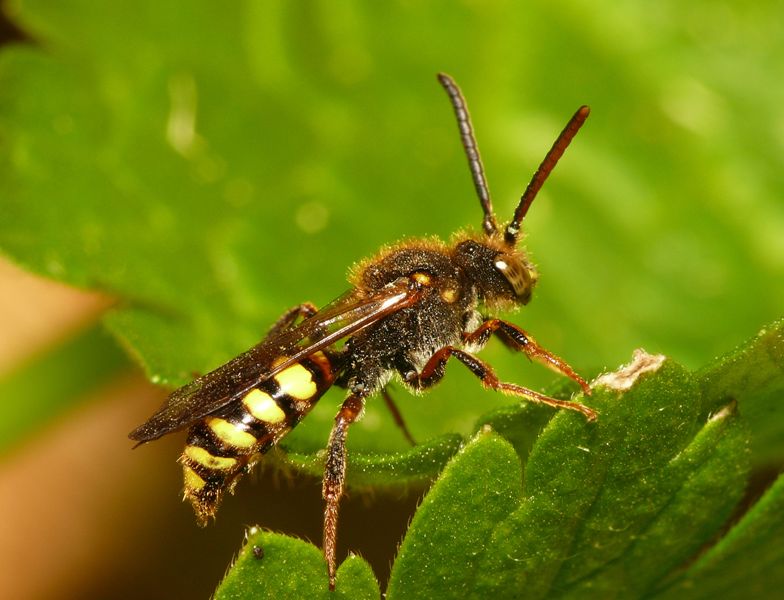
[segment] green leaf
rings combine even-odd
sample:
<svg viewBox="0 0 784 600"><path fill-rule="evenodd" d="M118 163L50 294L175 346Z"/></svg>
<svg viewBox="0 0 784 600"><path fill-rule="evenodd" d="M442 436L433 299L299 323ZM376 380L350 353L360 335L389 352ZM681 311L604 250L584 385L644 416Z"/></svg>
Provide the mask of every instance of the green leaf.
<svg viewBox="0 0 784 600"><path fill-rule="evenodd" d="M290 73L276 83L247 67L268 68L269 37L257 35L271 18L287 19L275 11L257 14L252 7L217 8L205 2L179 8L157 5L90 11L90 20L73 19L76 8L35 1L13 3L14 18L47 44L46 49L21 46L4 48L0 54L0 159L0 249L28 268L73 284L102 289L123 299L104 321L155 382L173 387L216 367L257 342L282 310L306 299L324 305L348 287L344 273L353 262L404 235L434 233L425 223L438 221L445 204L420 207L421 226L413 231L408 211L397 200L415 195L409 182L397 178L398 188L362 177L347 183L346 174L386 168L400 134L398 126L387 125L391 145L360 150L356 138L375 139L381 119L353 123L345 115L373 110L397 111L409 85L387 95L383 79L367 90L347 85L337 75L318 80ZM509 402L491 394L464 393L466 375L431 395L426 405L408 397L400 400L401 408L411 407L407 423L419 440L470 429L480 401L496 407ZM350 437L354 453L389 453L406 449L406 443L382 406L374 401ZM294 453L312 454L324 446L340 396L332 392L287 442ZM440 106L454 148L459 147L449 107L431 72L426 79L425 101ZM478 217L473 198L455 211L452 225ZM358 228L356 215L365 212L379 228ZM413 131L424 116L419 109L407 117ZM183 24L209 22L208 32ZM122 34L112 35L117 22L127 23ZM418 478L433 474L429 466ZM437 398L449 399L448 410ZM400 168L416 171L418 164Z"/></svg>
<svg viewBox="0 0 784 600"><path fill-rule="evenodd" d="M784 454L784 320L779 320L761 330L756 336L725 356L715 361L697 373L704 394L706 411L715 411L722 405L734 400L740 404L742 412L751 429L752 462L759 468L780 465Z"/></svg>
<svg viewBox="0 0 784 600"><path fill-rule="evenodd" d="M449 464L418 510L402 544L392 572L387 593L388 600L407 598L464 598L473 587L484 551L496 524L519 505L521 472L519 460L510 444L495 434L483 431L464 447Z"/></svg>
<svg viewBox="0 0 784 600"><path fill-rule="evenodd" d="M458 451L463 441L462 435L454 434L442 436L428 440L406 451L386 454L366 453L348 453L348 468L352 487L384 487L427 484L441 472L449 459ZM285 464L292 466L318 477L323 476L324 468L323 451L307 455L291 453L285 453Z"/></svg>
<svg viewBox="0 0 784 600"><path fill-rule="evenodd" d="M417 512L393 568L388 598L431 596L438 590L447 597L484 598L606 597L624 589L631 598L652 593L661 582L717 534L742 496L748 471L747 434L732 403L705 420L702 416L698 381L681 367L660 357L638 355L636 362L618 374L600 379L590 402L601 414L594 424L564 410L551 420L531 449L521 477L519 455L499 437L483 432L452 460ZM620 389L633 380L631 390Z"/></svg>
<svg viewBox="0 0 784 600"><path fill-rule="evenodd" d="M513 445L521 462L525 464L532 449L547 423L554 417L557 411L549 407L531 403L518 403L492 411L481 416L476 423L474 431L478 431L487 426L501 435ZM547 394L555 399L570 400L575 393L579 391L578 386L572 382L559 382L547 388Z"/></svg>
<svg viewBox="0 0 784 600"><path fill-rule="evenodd" d="M695 600L720 597L728 599L771 598L779 594L784 583L784 546L781 542L784 535L784 476L780 476L774 484L721 540L706 552L667 590L656 597L667 598L681 598L687 596Z"/></svg>
<svg viewBox="0 0 784 600"><path fill-rule="evenodd" d="M300 600L304 598L326 599L378 600L380 594L377 582L368 563L357 556L349 556L337 570L336 592L328 591L328 580L323 555L315 546L297 539L251 528L247 541L215 593L214 600L239 600L268 598Z"/></svg>
<svg viewBox="0 0 784 600"><path fill-rule="evenodd" d="M589 100L595 111L527 217L528 243L542 274L536 298L519 320L578 368L615 363L633 343L655 346L695 366L781 309L784 291L780 260L779 180L770 164L779 100L770 84L779 63L775 21L750 8L740 13L748 39L712 27L714 11L667 5L656 22L634 11L566 11L555 3L473 5L439 2L422 6L351 3L335 6L273 2L223 5L197 0L180 6L144 1L96 6L83 1L11 0L5 11L37 43L2 48L0 63L0 251L40 274L115 294L124 302L106 321L156 382L173 386L216 367L256 342L279 313L304 299L323 305L344 290L347 266L404 236L448 235L460 228L479 225L479 212L449 106L433 75L441 69L454 74L469 100L500 219L508 218L530 175L573 108ZM467 434L482 404L505 404L460 382L410 404L409 425L421 440L456 431ZM350 436L357 452L391 452L406 447L390 421L372 407ZM326 398L308 437L296 432L292 447L303 453L323 444L338 398ZM489 348L488 357L514 380L540 387L548 375L521 366L524 361ZM733 55L733 67L758 74L739 87L721 59ZM732 44L733 52L712 52L713 44ZM614 34L609 45L601 27L610 23ZM743 205L744 219L726 218Z"/></svg>
<svg viewBox="0 0 784 600"><path fill-rule="evenodd" d="M731 8L732 20L716 19L727 6L668 3L655 14L622 4L604 8L541 2L484 4L286 3L96 3L12 0L3 7L37 45L6 47L0 53L0 251L40 274L114 293L122 302L105 320L155 382L175 386L252 346L282 309L307 299L322 305L342 291L345 266L404 236L449 233L478 221L478 211L448 106L432 75L440 69L455 74L469 100L499 215L509 215L526 181L571 109L590 100L594 114L527 218L528 243L543 273L536 300L522 315L535 334L577 366L612 364L634 343L661 348L694 367L780 312L784 299L780 197L782 174L776 159L781 98L774 82L783 61L779 22L764 4ZM712 527L734 497L745 457L737 442L743 418L749 424L752 466L780 465L782 453L780 347L779 324L753 345L681 382L684 407L668 404L677 394L662 381L661 398L648 398L673 430L664 432L650 411L635 412L596 393L603 417L593 430L569 416L508 406L483 419L507 434L525 468L525 502L502 523L510 537L493 541L523 550L537 575L529 593L600 591L604 571L625 582L626 529L644 539L669 541L673 524L690 512L689 499L718 485L713 460L724 460L729 493L711 496L716 516L684 519L703 532L676 540L672 561ZM407 445L378 402L349 435L353 472L369 483L377 466L415 482L437 470L455 446L454 432L469 433L477 414L510 402L476 390L476 383L452 366L446 383L427 397L398 399L416 438L432 450L433 461ZM315 465L340 398L331 393L287 441L290 451ZM541 385L544 376L490 347L486 353L507 379ZM641 590L663 568L654 550L628 584ZM19 434L55 411L36 409L24 417ZM606 519L611 508L630 522L621 533ZM501 557L496 565L510 582L518 575ZM759 532L772 523L762 509ZM24 384L11 397L24 399Z"/></svg>

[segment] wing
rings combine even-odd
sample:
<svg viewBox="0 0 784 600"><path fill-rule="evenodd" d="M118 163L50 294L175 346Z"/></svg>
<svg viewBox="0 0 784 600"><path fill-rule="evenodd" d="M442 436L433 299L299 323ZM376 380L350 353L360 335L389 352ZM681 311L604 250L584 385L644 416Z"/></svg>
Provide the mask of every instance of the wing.
<svg viewBox="0 0 784 600"><path fill-rule="evenodd" d="M147 421L129 434L130 438L142 444L189 425L226 405L249 390L307 356L334 344L342 339L359 331L388 315L415 303L420 297L419 289L403 279L359 300L352 292L342 296L313 316L303 321L297 326L265 339L257 345L213 371L174 391L159 410ZM273 367L272 363L281 357L288 357Z"/></svg>

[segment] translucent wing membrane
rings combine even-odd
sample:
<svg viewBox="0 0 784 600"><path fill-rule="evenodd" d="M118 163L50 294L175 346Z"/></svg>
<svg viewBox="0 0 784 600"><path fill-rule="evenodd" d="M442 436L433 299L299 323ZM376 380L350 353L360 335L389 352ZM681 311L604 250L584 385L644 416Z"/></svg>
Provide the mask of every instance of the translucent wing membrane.
<svg viewBox="0 0 784 600"><path fill-rule="evenodd" d="M324 349L378 321L382 318L416 302L421 293L407 279L391 284L375 294L359 298L356 293L349 293L340 297L321 311L292 328L265 339L257 345L220 367L172 393L158 412L128 436L141 444L187 426L221 408L236 398L307 356Z"/></svg>

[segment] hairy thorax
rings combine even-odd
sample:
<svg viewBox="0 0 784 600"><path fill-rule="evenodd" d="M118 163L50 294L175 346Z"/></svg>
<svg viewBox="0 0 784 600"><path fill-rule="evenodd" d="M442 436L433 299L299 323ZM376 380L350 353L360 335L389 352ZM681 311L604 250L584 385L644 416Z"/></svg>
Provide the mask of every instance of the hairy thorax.
<svg viewBox="0 0 784 600"><path fill-rule="evenodd" d="M408 242L384 250L377 256L357 266L352 272L351 278L359 295L374 292L403 278L409 278L421 286L421 298L415 305L402 310L356 334L347 344L345 350L346 371L341 379L345 385L378 388L384 385L396 371L404 381L412 370L419 372L430 357L439 349L449 345L460 345L465 326L475 326L476 294L460 266L456 264L447 248L437 240L425 240L417 243Z"/></svg>

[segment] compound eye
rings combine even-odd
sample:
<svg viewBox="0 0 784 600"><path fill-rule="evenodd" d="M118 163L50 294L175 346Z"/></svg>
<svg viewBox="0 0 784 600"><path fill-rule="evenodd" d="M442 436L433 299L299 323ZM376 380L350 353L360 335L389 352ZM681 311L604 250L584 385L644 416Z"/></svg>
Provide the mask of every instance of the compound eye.
<svg viewBox="0 0 784 600"><path fill-rule="evenodd" d="M495 260L494 265L497 270L502 274L512 287L516 295L522 297L529 295L531 290L531 276L522 264L517 261L509 261L500 256Z"/></svg>

